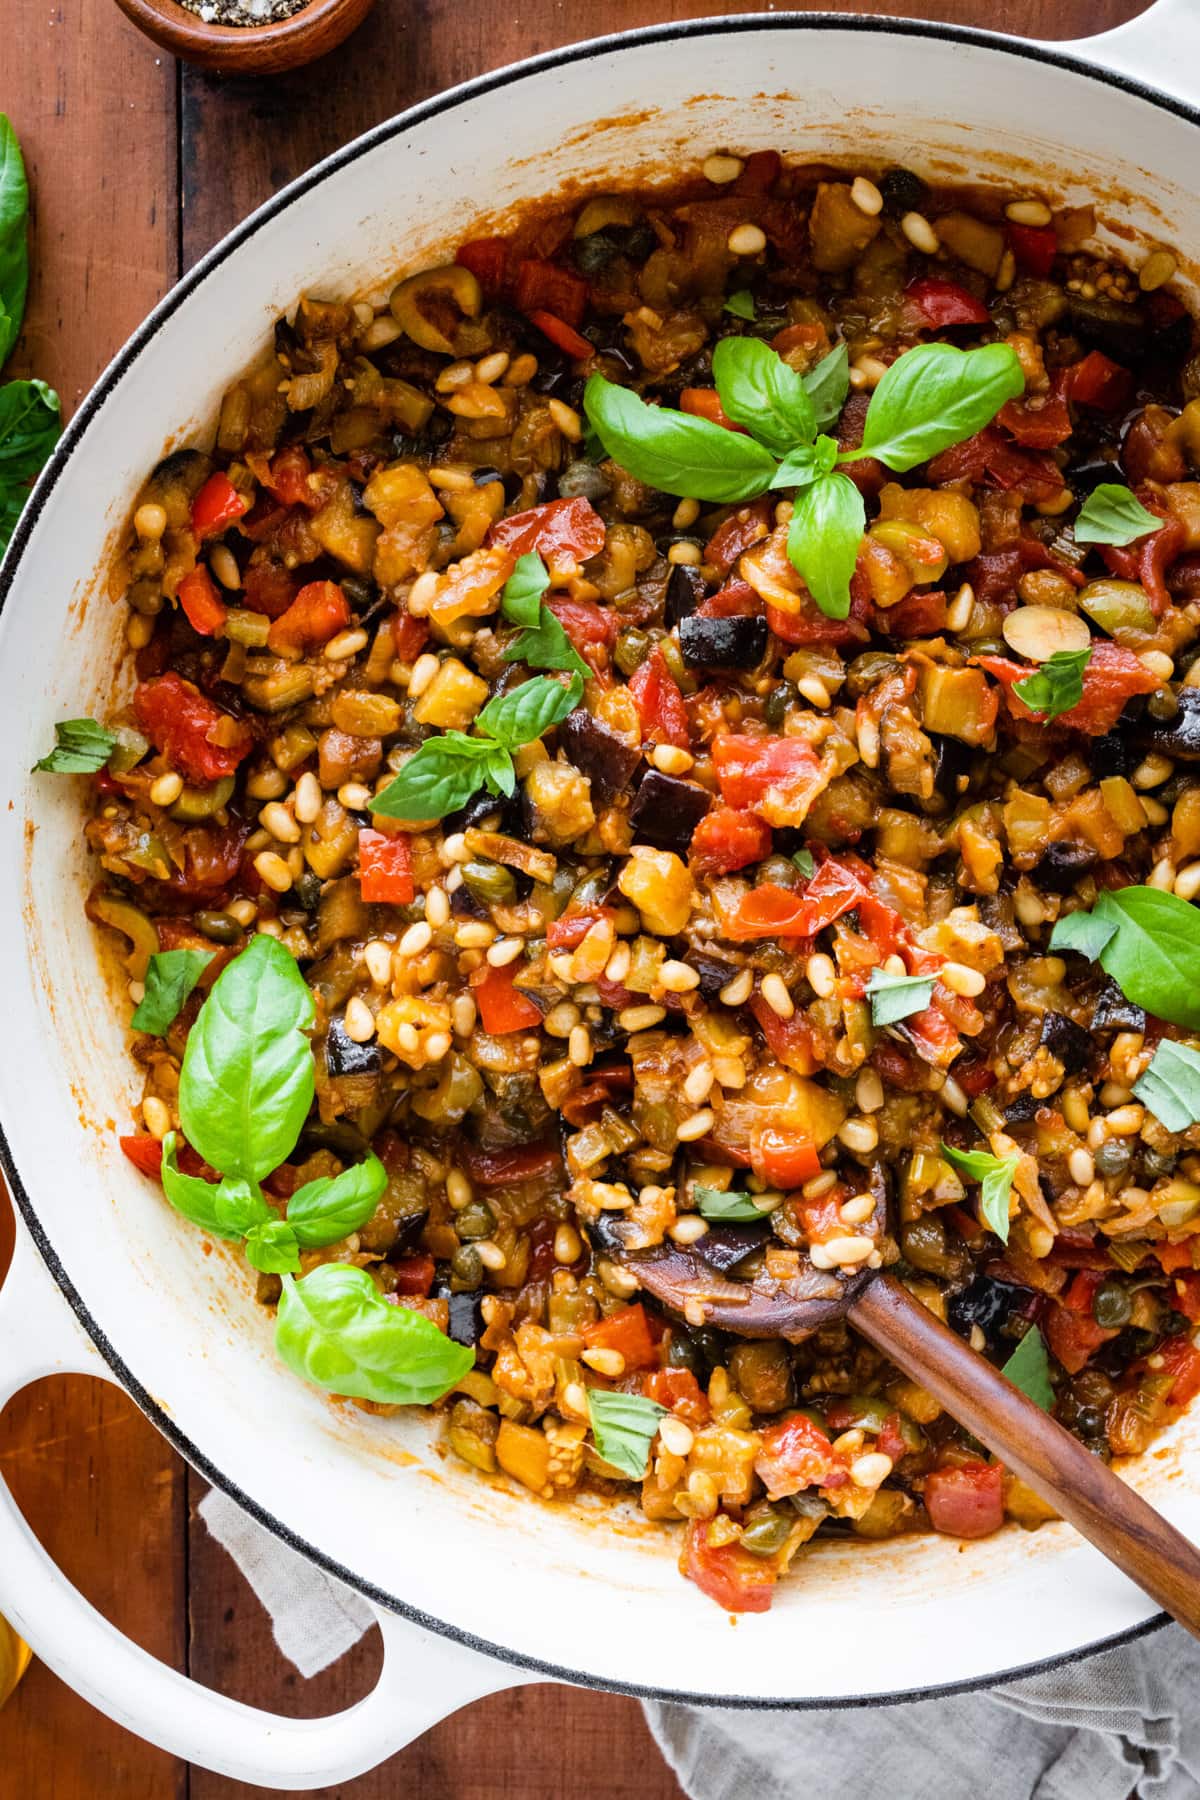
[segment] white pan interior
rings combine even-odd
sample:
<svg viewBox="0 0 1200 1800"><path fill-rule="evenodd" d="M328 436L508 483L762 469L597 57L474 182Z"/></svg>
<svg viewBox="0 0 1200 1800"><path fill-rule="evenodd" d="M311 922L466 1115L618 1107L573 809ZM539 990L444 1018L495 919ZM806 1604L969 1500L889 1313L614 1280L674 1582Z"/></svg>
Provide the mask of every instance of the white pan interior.
<svg viewBox="0 0 1200 1800"><path fill-rule="evenodd" d="M84 408L40 491L10 564L0 632L0 756L9 804L0 815L0 987L6 1011L0 1113L30 1221L39 1224L88 1317L174 1440L209 1472L358 1583L467 1635L580 1677L692 1695L779 1701L892 1694L975 1680L1065 1654L1145 1624L1154 1608L1061 1525L964 1546L936 1537L818 1551L800 1564L768 1615L732 1621L678 1576L672 1536L609 1513L539 1505L438 1456L423 1417L383 1422L331 1404L279 1367L245 1273L172 1213L116 1149L136 1092L123 1034L81 906L88 882L76 783L27 775L59 719L106 708L121 625L102 588L107 548L142 474L171 442L201 441L224 385L265 344L273 318L303 290L333 294L384 286L470 235L473 220L572 179L623 180L716 150L775 147L800 158L906 162L965 178L1028 181L1073 202L1117 196L1109 212L1189 253L1200 247L1200 204L1181 182L1195 166L1196 126L1138 95L985 40L808 18L665 29L486 80L362 141L260 213L162 305ZM1136 1470L1138 1484L1193 1536L1200 1535L1200 1408Z"/></svg>

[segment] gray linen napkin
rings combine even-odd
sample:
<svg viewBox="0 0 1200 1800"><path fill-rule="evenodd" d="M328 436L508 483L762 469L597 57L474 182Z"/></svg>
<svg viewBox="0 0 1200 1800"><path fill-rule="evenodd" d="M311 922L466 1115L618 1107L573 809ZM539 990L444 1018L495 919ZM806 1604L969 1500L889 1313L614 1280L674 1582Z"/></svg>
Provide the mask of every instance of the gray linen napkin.
<svg viewBox="0 0 1200 1800"><path fill-rule="evenodd" d="M1172 1625L1118 1649L984 1692L898 1705L799 1712L698 1709L657 1702L644 1702L645 1715L666 1759L691 1800L824 1800L851 1794L854 1800L1129 1800L1200 1800L1200 1644ZM235 1560L268 1613L281 1653L308 1678L350 1650L374 1620L363 1598L275 1539L227 1497L213 1489L197 1508L211 1533Z"/></svg>

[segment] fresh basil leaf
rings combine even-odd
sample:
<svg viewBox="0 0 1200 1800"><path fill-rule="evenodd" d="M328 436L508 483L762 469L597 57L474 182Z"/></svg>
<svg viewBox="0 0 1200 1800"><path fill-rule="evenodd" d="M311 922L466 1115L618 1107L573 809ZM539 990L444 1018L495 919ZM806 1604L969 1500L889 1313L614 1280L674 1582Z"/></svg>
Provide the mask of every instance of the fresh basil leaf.
<svg viewBox="0 0 1200 1800"><path fill-rule="evenodd" d="M131 1029L155 1035L163 1035L174 1020L215 952L190 949L179 949L151 954L147 970L144 996L131 1018Z"/></svg>
<svg viewBox="0 0 1200 1800"><path fill-rule="evenodd" d="M59 396L45 383L35 379L9 382L0 388L0 553L6 548L29 494L32 482L48 458L61 432Z"/></svg>
<svg viewBox="0 0 1200 1800"><path fill-rule="evenodd" d="M313 1054L304 1032L312 1028L315 1016L313 996L291 956L275 938L260 933L218 976L189 1034L180 1076L179 1107L183 1133L202 1158L225 1176L255 1183L281 1164L293 1149L312 1102L314 1089Z"/></svg>
<svg viewBox="0 0 1200 1800"><path fill-rule="evenodd" d="M734 503L759 496L767 486L776 468L774 457L755 440L707 420L669 409L650 406L627 388L594 375L589 378L583 399L587 414L608 455L637 479L668 494L718 503Z"/></svg>
<svg viewBox="0 0 1200 1800"><path fill-rule="evenodd" d="M820 611L834 619L846 619L850 608L850 585L866 523L863 498L849 477L839 473L822 475L797 493L787 536L788 557L802 577Z"/></svg>
<svg viewBox="0 0 1200 1800"><path fill-rule="evenodd" d="M1022 1392L1048 1413L1055 1403L1055 1393L1049 1377L1049 1362L1045 1344L1039 1329L1035 1324L1025 1334L1002 1368L1001 1373Z"/></svg>
<svg viewBox="0 0 1200 1800"><path fill-rule="evenodd" d="M1161 1039L1148 1067L1133 1085L1133 1093L1159 1120L1168 1131L1179 1132L1200 1121L1200 1054L1195 1049L1168 1039Z"/></svg>
<svg viewBox="0 0 1200 1800"><path fill-rule="evenodd" d="M24 313L28 282L28 256L26 230L28 210L28 187L23 160L16 134L7 116L0 112L0 367L5 362L19 334Z"/></svg>
<svg viewBox="0 0 1200 1800"><path fill-rule="evenodd" d="M226 1225L219 1217L215 1206L219 1187L200 1178L182 1174L177 1165L177 1140L175 1132L169 1132L163 1140L161 1177L164 1193L171 1206L192 1223L216 1236L238 1242L243 1234L237 1227Z"/></svg>
<svg viewBox="0 0 1200 1800"><path fill-rule="evenodd" d="M559 723L577 706L582 693L582 680L577 674L570 684L564 684L547 676L535 677L503 695L490 700L478 716L477 724L509 752L539 739L553 726Z"/></svg>
<svg viewBox="0 0 1200 1800"><path fill-rule="evenodd" d="M608 1463L633 1479L642 1479L648 1468L650 1447L667 1409L642 1395L588 1388L586 1392L588 1411L598 1454Z"/></svg>
<svg viewBox="0 0 1200 1800"><path fill-rule="evenodd" d="M1015 1154L1002 1159L985 1151L960 1151L942 1142L942 1154L958 1172L982 1183L981 1208L984 1220L1004 1244L1008 1242L1010 1222L1009 1215L1009 1199L1013 1178L1020 1158Z"/></svg>
<svg viewBox="0 0 1200 1800"><path fill-rule="evenodd" d="M931 1003L934 980L933 976L898 976L879 968L873 968L865 990L871 1001L872 1021L877 1028L893 1024L904 1018L927 1009Z"/></svg>
<svg viewBox="0 0 1200 1800"><path fill-rule="evenodd" d="M247 1259L254 1268L263 1273L298 1273L301 1266L297 1237L291 1226L276 1217L268 1221L252 1226L246 1235L244 1248Z"/></svg>
<svg viewBox="0 0 1200 1800"><path fill-rule="evenodd" d="M964 351L944 342L917 345L900 355L883 376L870 399L861 449L843 454L842 461L873 456L894 471L904 472L986 427L1006 401L1024 392L1025 379L1017 356L1009 344L995 343Z"/></svg>
<svg viewBox="0 0 1200 1800"><path fill-rule="evenodd" d="M811 879L815 872L815 860L811 851L807 849L802 849L792 854L791 859L794 865L807 879Z"/></svg>
<svg viewBox="0 0 1200 1800"><path fill-rule="evenodd" d="M292 1195L287 1208L287 1221L302 1247L317 1248L338 1242L360 1229L371 1217L387 1185L387 1172L379 1158L370 1152L364 1160L345 1169L336 1176L317 1179L305 1184Z"/></svg>
<svg viewBox="0 0 1200 1800"><path fill-rule="evenodd" d="M1094 914L1116 924L1116 930L1098 954L1100 966L1116 981L1127 999L1162 1020L1200 1031L1200 910L1175 894L1146 886L1135 886L1101 893Z"/></svg>
<svg viewBox="0 0 1200 1800"><path fill-rule="evenodd" d="M1114 483L1100 483L1094 488L1078 514L1073 530L1075 542L1125 546L1161 528L1164 521L1144 507L1127 487Z"/></svg>
<svg viewBox="0 0 1200 1800"><path fill-rule="evenodd" d="M697 1185L693 1190L700 1214L705 1219L711 1222L754 1222L762 1220L765 1216L764 1212L756 1206L748 1194L724 1191Z"/></svg>
<svg viewBox="0 0 1200 1800"><path fill-rule="evenodd" d="M738 318L752 322L756 319L755 303L752 295L748 289L741 289L729 296L724 303L723 310Z"/></svg>
<svg viewBox="0 0 1200 1800"><path fill-rule="evenodd" d="M515 792L516 782L515 771L510 754L499 745L494 745L483 765L484 783L493 794L502 794L510 799Z"/></svg>
<svg viewBox="0 0 1200 1800"><path fill-rule="evenodd" d="M232 1236L243 1236L260 1225L271 1222L276 1216L263 1198L257 1186L239 1177L222 1179L215 1192L213 1201L215 1216L223 1231Z"/></svg>
<svg viewBox="0 0 1200 1800"><path fill-rule="evenodd" d="M832 470L837 459L839 448L835 441L827 436L819 435L813 445L799 445L787 453L771 483L771 489L804 486Z"/></svg>
<svg viewBox="0 0 1200 1800"><path fill-rule="evenodd" d="M1057 651L1033 673L1014 684L1013 691L1027 707L1050 720L1078 705L1083 696L1083 673L1091 658L1091 645L1076 651Z"/></svg>
<svg viewBox="0 0 1200 1800"><path fill-rule="evenodd" d="M429 1404L451 1389L474 1364L474 1351L449 1339L422 1313L385 1302L365 1270L346 1264L323 1264L298 1281L284 1274L276 1327L276 1347L281 1359L292 1371L327 1392L387 1404Z"/></svg>
<svg viewBox="0 0 1200 1800"><path fill-rule="evenodd" d="M33 766L35 771L62 773L92 773L105 766L117 742L117 736L89 718L56 722L54 748Z"/></svg>
<svg viewBox="0 0 1200 1800"><path fill-rule="evenodd" d="M713 377L725 415L751 432L754 438L779 455L813 439L817 429L814 405L800 375L763 341L755 337L726 337L718 342L712 356Z"/></svg>
<svg viewBox="0 0 1200 1800"><path fill-rule="evenodd" d="M594 672L574 647L560 622L548 606L543 603L539 619L535 627L526 630L502 652L506 661L522 661L532 668L567 671L578 675L585 681L594 677Z"/></svg>
<svg viewBox="0 0 1200 1800"><path fill-rule="evenodd" d="M841 342L812 369L801 378L813 404L817 429L824 432L838 421L849 391L849 362L847 345Z"/></svg>
<svg viewBox="0 0 1200 1800"><path fill-rule="evenodd" d="M407 821L439 820L465 805L492 774L492 786L495 782L494 763L497 747L493 738L471 737L454 730L426 740L403 766L394 781L371 801L372 812ZM511 767L504 755L511 776Z"/></svg>
<svg viewBox="0 0 1200 1800"><path fill-rule="evenodd" d="M1099 912L1076 911L1056 921L1051 934L1049 948L1056 951L1072 950L1094 961L1117 931L1117 921Z"/></svg>
<svg viewBox="0 0 1200 1800"><path fill-rule="evenodd" d="M534 551L519 557L512 575L504 587L501 604L504 617L514 624L530 628L536 628L542 610L541 597L550 585L549 575L541 556Z"/></svg>

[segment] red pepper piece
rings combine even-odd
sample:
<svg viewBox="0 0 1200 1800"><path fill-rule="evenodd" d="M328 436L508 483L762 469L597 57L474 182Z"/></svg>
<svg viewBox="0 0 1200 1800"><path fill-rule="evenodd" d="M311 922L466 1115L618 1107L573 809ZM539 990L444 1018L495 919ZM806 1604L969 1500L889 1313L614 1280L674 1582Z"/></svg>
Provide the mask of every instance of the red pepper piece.
<svg viewBox="0 0 1200 1800"><path fill-rule="evenodd" d="M626 1372L656 1367L659 1363L659 1353L650 1331L647 1316L641 1303L633 1303L584 1328L581 1334L588 1349L616 1350L624 1359Z"/></svg>
<svg viewBox="0 0 1200 1800"><path fill-rule="evenodd" d="M398 1258L392 1265L395 1277L394 1293L408 1298L412 1297L427 1298L432 1287L436 1272L434 1258L427 1254L412 1254Z"/></svg>
<svg viewBox="0 0 1200 1800"><path fill-rule="evenodd" d="M595 347L569 324L551 312L543 309L536 309L528 314L529 319L557 348L576 361L586 360L595 354Z"/></svg>
<svg viewBox="0 0 1200 1800"><path fill-rule="evenodd" d="M770 1607L778 1570L772 1559L754 1555L735 1542L713 1545L709 1540L711 1521L692 1520L688 1526L680 1562L681 1573L724 1610L731 1613L765 1613Z"/></svg>
<svg viewBox="0 0 1200 1800"><path fill-rule="evenodd" d="M1058 251L1057 237L1052 224L1038 227L1010 223L1007 228L1009 243L1018 266L1025 272L1039 278L1044 278L1049 275Z"/></svg>
<svg viewBox="0 0 1200 1800"><path fill-rule="evenodd" d="M702 1427L709 1423L711 1415L709 1403L693 1373L685 1368L667 1367L644 1374L642 1385L644 1394L693 1426Z"/></svg>
<svg viewBox="0 0 1200 1800"><path fill-rule="evenodd" d="M770 1500L784 1498L810 1487L826 1486L835 1474L840 1478L834 1485L845 1485L846 1471L827 1434L804 1412L796 1412L764 1428L761 1448L755 1460L755 1470L766 1486Z"/></svg>
<svg viewBox="0 0 1200 1800"><path fill-rule="evenodd" d="M821 1173L820 1159L815 1145L795 1130L766 1125L758 1128L753 1134L751 1144L751 1165L756 1175L771 1187L787 1190L796 1188Z"/></svg>
<svg viewBox="0 0 1200 1800"><path fill-rule="evenodd" d="M904 290L905 298L914 303L931 329L941 329L952 326L990 324L990 315L986 307L973 295L958 283L940 278L928 277L911 282Z"/></svg>
<svg viewBox="0 0 1200 1800"><path fill-rule="evenodd" d="M1114 729L1128 700L1135 695L1153 692L1161 683L1133 652L1113 644L1095 641L1089 662L1083 672L1083 694L1079 704L1056 717L1052 724L1097 736L1104 735ZM1006 702L1012 716L1020 721L1042 717L1031 711L1013 691L1013 685L1031 674L1028 667L998 656L986 655L972 659L1004 684Z"/></svg>
<svg viewBox="0 0 1200 1800"><path fill-rule="evenodd" d="M743 552L768 535L773 521L773 503L765 497L741 507L727 518L708 541L704 553L704 560L714 565L723 578Z"/></svg>
<svg viewBox="0 0 1200 1800"><path fill-rule="evenodd" d="M392 623L394 646L398 660L408 663L413 662L428 640L430 628L425 620L403 612L398 612L394 615Z"/></svg>
<svg viewBox="0 0 1200 1800"><path fill-rule="evenodd" d="M717 592L700 603L695 610L695 616L711 618L748 617L758 616L763 604L755 592L745 581L735 578Z"/></svg>
<svg viewBox="0 0 1200 1800"><path fill-rule="evenodd" d="M548 925L546 932L547 948L553 950L574 950L581 944L592 926L601 920L614 918L615 914L612 908L601 906L593 906L566 912Z"/></svg>
<svg viewBox="0 0 1200 1800"><path fill-rule="evenodd" d="M1069 396L1075 404L1088 406L1107 413L1123 412L1133 396L1134 384L1131 372L1098 350L1093 350L1068 371L1070 378Z"/></svg>
<svg viewBox="0 0 1200 1800"><path fill-rule="evenodd" d="M812 1029L799 1011L786 1021L779 1017L759 992L750 999L749 1008L758 1023L771 1053L778 1062L804 1076L812 1076L819 1065L819 1059L815 1053Z"/></svg>
<svg viewBox="0 0 1200 1800"><path fill-rule="evenodd" d="M498 1186L536 1179L541 1180L562 1170L562 1157L557 1147L547 1144L532 1145L519 1148L488 1151L464 1142L458 1151L471 1181L483 1186Z"/></svg>
<svg viewBox="0 0 1200 1800"><path fill-rule="evenodd" d="M656 645L630 677L628 686L637 706L646 738L687 749L690 739L688 715L681 691L668 669L660 646Z"/></svg>
<svg viewBox="0 0 1200 1800"><path fill-rule="evenodd" d="M140 1172L156 1179L161 1179L162 1143L150 1135L131 1135L119 1137L119 1144L122 1151Z"/></svg>
<svg viewBox="0 0 1200 1800"><path fill-rule="evenodd" d="M1185 1406L1200 1393L1200 1353L1186 1336L1180 1336L1167 1343L1160 1352L1165 1370L1176 1378L1167 1396L1168 1404L1175 1407Z"/></svg>
<svg viewBox="0 0 1200 1800"><path fill-rule="evenodd" d="M781 357L786 358L789 351L802 348L809 350L815 346L827 344L827 333L822 325L810 323L798 323L784 328L771 339L771 346Z"/></svg>
<svg viewBox="0 0 1200 1800"><path fill-rule="evenodd" d="M680 410L692 416L706 420L734 432L746 434L743 426L737 424L726 415L715 388L689 387L681 390L679 401Z"/></svg>
<svg viewBox="0 0 1200 1800"><path fill-rule="evenodd" d="M605 524L589 501L581 497L550 502L522 511L500 520L490 528L487 545L505 547L515 558L536 551L548 564L567 557L582 562L600 553L605 543Z"/></svg>
<svg viewBox="0 0 1200 1800"><path fill-rule="evenodd" d="M986 478L995 486L1019 493L1023 498L1034 502L1051 498L1062 491L1063 479L1057 465L1046 455L1039 456L1015 446L994 426L989 426L973 437L940 453L928 465L929 478L936 486L963 479L979 482Z"/></svg>
<svg viewBox="0 0 1200 1800"><path fill-rule="evenodd" d="M415 892L412 870L410 839L402 833L391 837L374 829L361 829L358 834L360 892L364 902L403 905L412 902Z"/></svg>
<svg viewBox="0 0 1200 1800"><path fill-rule="evenodd" d="M1059 371L1049 395L1007 401L998 413L998 421L1022 446L1039 450L1051 449L1067 441L1071 434L1072 426L1067 404L1070 377L1068 371Z"/></svg>
<svg viewBox="0 0 1200 1800"><path fill-rule="evenodd" d="M226 713L173 671L140 684L134 694L134 713L138 726L165 757L189 782L205 786L233 773L254 744L254 733L248 725Z"/></svg>
<svg viewBox="0 0 1200 1800"><path fill-rule="evenodd" d="M490 297L499 294L507 284L510 241L501 235L468 241L458 249L455 260L471 272Z"/></svg>
<svg viewBox="0 0 1200 1800"><path fill-rule="evenodd" d="M696 871L703 874L725 874L760 861L770 854L772 839L771 828L753 812L729 807L719 807L710 812L694 829L689 851L689 860Z"/></svg>
<svg viewBox="0 0 1200 1800"><path fill-rule="evenodd" d="M545 602L548 608L558 620L574 647L587 659L589 652L601 646L611 649L616 640L618 628L616 615L591 601L579 600L564 596L553 596Z"/></svg>
<svg viewBox="0 0 1200 1800"><path fill-rule="evenodd" d="M326 580L309 583L301 588L286 612L273 621L268 634L268 647L277 653L288 651L303 652L320 648L351 623L350 610L342 588L335 582Z"/></svg>
<svg viewBox="0 0 1200 1800"><path fill-rule="evenodd" d="M180 580L178 591L179 603L193 629L202 636L216 636L221 632L227 617L227 609L208 570L203 564L199 564Z"/></svg>
<svg viewBox="0 0 1200 1800"><path fill-rule="evenodd" d="M271 493L286 506L301 506L315 511L322 503L321 497L308 482L313 469L308 455L301 445L292 445L279 450L271 459L265 483Z"/></svg>
<svg viewBox="0 0 1200 1800"><path fill-rule="evenodd" d="M578 327L582 320L588 299L588 284L583 280L557 264L539 259L523 259L518 265L515 288L517 309L529 316L538 311L549 313L573 327Z"/></svg>
<svg viewBox="0 0 1200 1800"><path fill-rule="evenodd" d="M191 510L191 522L193 533L201 540L219 533L246 514L250 506L250 500L239 494L227 475L219 471L213 473L201 487L193 499Z"/></svg>
<svg viewBox="0 0 1200 1800"><path fill-rule="evenodd" d="M1160 504L1150 491L1138 495L1148 509L1163 518L1163 525L1147 537L1129 546L1100 546L1102 557L1110 571L1122 578L1137 581L1144 587L1156 617L1162 617L1170 603L1170 592L1166 580L1166 570L1175 561L1187 537L1187 529L1182 520L1172 516L1163 516Z"/></svg>
<svg viewBox="0 0 1200 1800"><path fill-rule="evenodd" d="M520 966L510 965L496 969L485 963L483 979L472 989L484 1030L490 1035L501 1035L511 1032L529 1029L541 1024L542 1014L531 999L512 985Z"/></svg>

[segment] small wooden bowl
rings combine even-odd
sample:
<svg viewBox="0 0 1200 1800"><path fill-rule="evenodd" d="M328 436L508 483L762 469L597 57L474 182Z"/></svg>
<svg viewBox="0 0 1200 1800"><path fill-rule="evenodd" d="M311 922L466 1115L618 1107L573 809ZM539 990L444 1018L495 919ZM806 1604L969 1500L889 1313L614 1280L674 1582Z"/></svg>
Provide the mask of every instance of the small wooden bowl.
<svg viewBox="0 0 1200 1800"><path fill-rule="evenodd" d="M116 0L124 14L149 38L182 61L218 72L248 76L277 73L314 61L339 45L364 19L375 0L311 0L285 20L249 26L231 26L207 22L173 0Z"/></svg>

